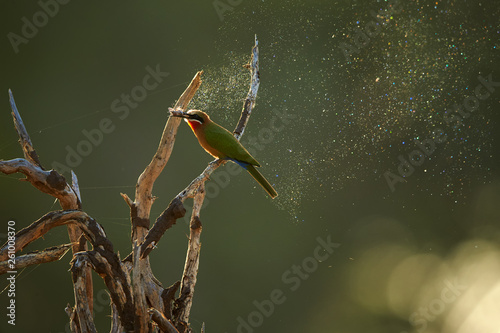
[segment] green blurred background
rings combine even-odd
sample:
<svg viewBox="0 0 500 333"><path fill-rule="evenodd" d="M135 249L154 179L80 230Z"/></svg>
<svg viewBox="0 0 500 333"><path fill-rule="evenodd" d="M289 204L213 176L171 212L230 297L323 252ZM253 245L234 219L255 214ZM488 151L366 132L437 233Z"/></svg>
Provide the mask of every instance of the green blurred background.
<svg viewBox="0 0 500 333"><path fill-rule="evenodd" d="M274 184L280 196L271 201L247 174L232 176L227 186L219 186L215 175L201 216L203 224L201 261L191 318L192 327L198 332L204 321L209 332L499 332L497 305L500 300L499 198L500 186L498 120L500 85L490 85L490 93L467 118L450 121L454 105L473 95L480 76L499 83L500 9L496 1L405 1L389 3L384 1L212 1L88 2L43 0L39 2L2 1L0 27L2 33L0 95L0 159L22 157L10 113L7 89L12 89L19 110L44 166L66 162L67 149L76 149L86 138L83 131L94 131L105 118L115 127L73 167L79 179L84 210L101 224L123 258L130 252L128 209L119 192L133 196L136 180L154 154L168 114L167 107L172 106L198 70L204 70L203 83L191 106L205 110L217 122L230 129L235 127L249 83L248 71L241 67L248 61L256 33L259 39L261 84L256 107L241 142L253 148L264 175ZM69 266L69 254L62 261L24 269L16 279L17 326L8 325L6 316L0 319L0 332L68 332L65 305L74 303ZM182 123L171 159L154 186L153 220L158 216L172 198L197 176L211 159L199 146L188 127ZM16 181L19 175L1 176L0 239L4 243L8 220L15 220L18 231L58 206L52 198L35 190L29 183ZM150 257L155 275L166 287L181 278L189 231L186 221L179 221L164 237ZM384 175L389 171L398 176L399 159L418 149L414 140L436 139L436 128L444 131L448 139L436 144L431 158L423 158L392 191ZM160 83L125 111L116 112L112 105L124 107L121 95L139 91L149 67L163 72ZM95 275L96 324L100 332L109 330L109 303L102 280ZM58 228L24 250L29 251L69 242L65 228ZM0 307L4 310L10 300L5 292L0 294ZM317 248L330 240L337 248ZM0 276L0 287L8 286L5 278Z"/></svg>

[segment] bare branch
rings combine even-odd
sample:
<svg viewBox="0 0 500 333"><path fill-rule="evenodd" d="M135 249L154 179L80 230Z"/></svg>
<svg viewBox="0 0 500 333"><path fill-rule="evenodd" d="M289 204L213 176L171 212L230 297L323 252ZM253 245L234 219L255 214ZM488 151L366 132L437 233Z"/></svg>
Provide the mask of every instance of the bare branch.
<svg viewBox="0 0 500 333"><path fill-rule="evenodd" d="M201 221L199 217L201 208L205 197L204 184L212 172L226 161L215 160L209 164L202 174L195 179L179 196L195 193L193 208L190 225L190 234L188 250L182 279L180 295L175 302L174 316L177 328L180 332L185 332L189 331L189 318L197 275L199 264L199 258L201 246L200 240L202 228ZM234 136L239 140L243 134L256 100L257 93L260 82L258 64L258 43L257 36L255 36L255 44L252 50L252 59L248 67L251 73L251 80L250 89L245 100L239 121L234 132Z"/></svg>
<svg viewBox="0 0 500 333"><path fill-rule="evenodd" d="M199 188L219 166L223 165L228 161L217 159L208 164L204 171L197 177L182 191L171 201L169 205L156 221L152 228L150 229L141 246L142 258L148 255L158 243L164 232L174 224L175 224L174 215L169 213L174 212L173 205L179 211L176 207L183 203L188 198L194 197ZM260 82L259 73L259 56L257 35L255 37L255 44L252 50L252 58L247 68L249 68L251 75L250 89L244 102L242 112L239 120L234 132L235 137L240 140L250 116L255 103ZM159 218L167 215L170 218ZM185 216L183 215L176 218Z"/></svg>
<svg viewBox="0 0 500 333"><path fill-rule="evenodd" d="M79 326L78 317L74 308L69 305L71 304L67 304L66 308L65 306L65 311L69 317L70 319L70 326L71 332L75 333L79 333L81 332Z"/></svg>
<svg viewBox="0 0 500 333"><path fill-rule="evenodd" d="M87 280L85 270L87 265L92 267L103 279L111 294L111 298L115 304L123 326L128 331L134 331L135 313L130 278L125 267L121 262L117 254L113 251L113 247L101 226L93 219L84 212L76 210L50 212L27 227L19 231L16 235L15 251L17 252L55 227L72 223L81 229L94 248L94 251L82 252L75 253L72 262L72 271L75 294L77 318L72 318L73 323L78 319L77 325L85 325L79 329L83 332L87 331L91 332L92 320L87 315L87 306L91 314L90 305L83 296L87 297L81 283ZM0 250L0 260L5 260L8 252L8 242Z"/></svg>
<svg viewBox="0 0 500 333"><path fill-rule="evenodd" d="M65 178L54 170L46 171L42 169L38 166L31 163L25 159L18 158L6 161L0 160L0 172L6 174L21 173L25 175L27 180L36 188L42 192L46 193L58 199L63 206L72 206L77 207L77 198L73 191L66 182Z"/></svg>
<svg viewBox="0 0 500 333"><path fill-rule="evenodd" d="M81 198L79 197L78 184L76 176L72 171L73 179L73 183L76 187L76 192L66 181L66 179L55 170L45 171L41 164L24 124L19 113L11 90L9 88L9 96L12 112L13 119L25 159L17 159L9 161L0 161L0 172L8 174L19 172L24 174L30 183L39 190L52 196L58 199L63 210L81 209ZM82 238L82 231L72 224L67 227L70 240L73 245L73 253L87 249L87 245ZM90 310L92 310L93 304L93 299L92 276L88 270L86 284Z"/></svg>
<svg viewBox="0 0 500 333"><path fill-rule="evenodd" d="M172 200L167 208L157 219L153 227L147 235L145 240L141 246L141 259L146 257L154 248L165 232L167 230L174 224L175 224L177 219L183 217L186 211L180 199L177 197Z"/></svg>
<svg viewBox="0 0 500 333"><path fill-rule="evenodd" d="M136 320L136 316L134 312L134 306L133 293L130 278L126 273L117 255L113 252L101 245L95 246L96 250L92 251L75 253L71 263L72 267L72 273L80 267L84 265L88 265L98 273L103 279L110 293L110 297L115 307L120 319L121 324L125 329L125 331L137 331L135 327Z"/></svg>
<svg viewBox="0 0 500 333"><path fill-rule="evenodd" d="M155 181L167 163L171 154L173 148L178 127L181 121L179 117L169 117L165 126L157 151L152 160L139 177L136 188L135 199L135 204L137 211L135 218L135 223L133 226L134 230L138 227L149 228L149 217L151 206L153 202L152 189ZM179 99L175 105L174 109L185 109L195 94L201 83L201 77L202 71L198 71L189 85ZM141 232L140 235L134 232L133 241L138 240L142 243L145 232Z"/></svg>
<svg viewBox="0 0 500 333"><path fill-rule="evenodd" d="M14 252L20 251L55 227L67 225L72 243L16 257L16 269L29 265L59 260L72 246L74 254L71 267L76 307L67 306L66 311L70 319L70 326L73 332L96 332L92 314L92 295L91 268L102 277L110 293L112 320L111 332L156 332L181 333L191 332L189 321L199 265L202 227L200 213L205 195L205 182L218 167L225 164L225 160L214 160L182 191L171 201L150 230L150 211L155 198L152 194L153 185L170 158L181 119L177 117L168 117L156 154L138 178L134 201L125 194L121 194L130 209L132 228L132 253L121 261L101 226L81 209L81 196L77 177L73 171L71 185L56 171L43 169L17 108L11 91L9 90L10 100L14 122L24 154L24 159L0 160L0 172L7 174L21 172L34 187L58 199L64 211L50 212L17 233ZM152 251L163 235L186 211L183 204L187 198L194 198L190 227L190 235L182 279L165 290L152 273L148 255ZM250 70L251 84L234 135L239 140L243 134L255 102L259 85L258 42L255 36L255 45L252 50L252 59L246 67ZM201 70L194 77L173 108L184 112L201 83ZM7 267L12 269L7 260L13 251L6 242L0 249L0 275ZM87 251L87 240L93 245L93 251ZM180 286L179 297L174 297Z"/></svg>
<svg viewBox="0 0 500 333"><path fill-rule="evenodd" d="M72 188L78 200L78 207L81 208L81 202L82 202L81 198L79 185L77 176L76 175L73 170L71 170L72 180L71 188Z"/></svg>
<svg viewBox="0 0 500 333"><path fill-rule="evenodd" d="M162 332L171 333L179 333L179 332L167 318L160 312L156 309L150 307L149 312L151 315L151 319L156 323L157 323Z"/></svg>
<svg viewBox="0 0 500 333"><path fill-rule="evenodd" d="M201 247L201 242L200 240L202 228L200 217L200 212L203 202L205 196L204 183L202 183L195 196L190 224L190 235L188 248L181 285L180 295L176 300L173 314L174 316L175 322L189 324L189 314L190 314L199 265L199 258ZM178 326L179 331L182 328Z"/></svg>
<svg viewBox="0 0 500 333"><path fill-rule="evenodd" d="M135 198L133 204L128 197L122 195L125 200L130 207L132 230L133 261L132 276L133 283L135 312L137 321L135 328L136 332L146 332L149 328L149 316L146 308L153 307L161 310L163 305L160 298L162 288L159 282L154 277L149 264L149 258L140 259L140 251L139 244L143 242L145 236L149 228L150 211L154 200L152 193L152 189L155 181L162 171L168 161L172 151L179 124L182 119L175 117L169 117L166 123L157 151L152 159L138 179L136 187ZM175 105L175 109L185 109L195 94L201 83L201 77L202 71L196 73L190 84L183 93Z"/></svg>
<svg viewBox="0 0 500 333"><path fill-rule="evenodd" d="M19 141L22 148L25 159L31 163L37 166L43 170L41 163L37 154L33 146L30 138L16 106L14 98L11 90L9 88L9 96L11 107L14 124L19 137Z"/></svg>
<svg viewBox="0 0 500 333"><path fill-rule="evenodd" d="M72 265L71 269L75 294L76 313L79 320L80 325L80 332L85 333L96 333L97 331L95 325L93 321L92 313L89 306L87 299L86 288L86 282L87 278L86 275L89 270L85 268L91 265L85 260L81 260L80 261L81 257L75 257L72 261Z"/></svg>
<svg viewBox="0 0 500 333"><path fill-rule="evenodd" d="M181 283L180 281L176 281L174 284L167 288L162 291L161 298L163 299L164 309L164 313L166 317L166 318L170 319L174 318L172 316L172 307L175 296L176 293L179 288Z"/></svg>
<svg viewBox="0 0 500 333"><path fill-rule="evenodd" d="M16 233L15 252L19 251L32 242L41 237L51 229L55 227L73 222L75 218L81 217L84 213L80 211L57 211L48 213L38 220L34 222L29 226ZM0 250L0 260L7 260L8 248L9 246L7 241Z"/></svg>
<svg viewBox="0 0 500 333"><path fill-rule="evenodd" d="M123 333L124 331L123 327L121 323L117 308L116 307L112 300L111 301L111 321L112 327L111 325L110 333Z"/></svg>
<svg viewBox="0 0 500 333"><path fill-rule="evenodd" d="M233 133L235 137L239 140L243 134L249 119L251 113L255 105L258 89L260 84L259 61L259 57L258 42L256 34L255 37L255 44L252 50L252 57L250 63L244 67L249 68L251 75L251 81L250 88L244 103L240 118L236 127Z"/></svg>
<svg viewBox="0 0 500 333"><path fill-rule="evenodd" d="M49 248L41 251L36 251L28 254L16 257L13 261L14 263L14 267L10 266L10 261L4 261L0 262L0 275L6 273L10 270L18 270L31 265L36 265L56 261L61 259L68 251L71 248L72 244L67 244Z"/></svg>

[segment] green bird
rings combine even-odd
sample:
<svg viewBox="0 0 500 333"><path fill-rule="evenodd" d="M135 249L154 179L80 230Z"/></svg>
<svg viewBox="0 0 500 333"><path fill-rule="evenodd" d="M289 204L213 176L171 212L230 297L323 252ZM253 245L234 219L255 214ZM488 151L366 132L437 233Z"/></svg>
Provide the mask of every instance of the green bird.
<svg viewBox="0 0 500 333"><path fill-rule="evenodd" d="M255 167L260 167L260 165L232 134L226 129L212 121L208 115L202 111L198 110L190 110L184 113L180 112L171 112L171 116L182 117L187 122L197 138L200 144L208 153L217 158L225 160L231 160L247 170L273 199L278 195L276 191L272 186Z"/></svg>

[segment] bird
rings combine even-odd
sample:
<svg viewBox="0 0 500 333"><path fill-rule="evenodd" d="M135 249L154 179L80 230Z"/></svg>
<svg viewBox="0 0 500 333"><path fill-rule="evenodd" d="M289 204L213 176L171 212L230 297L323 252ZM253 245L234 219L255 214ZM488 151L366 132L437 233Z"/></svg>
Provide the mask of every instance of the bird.
<svg viewBox="0 0 500 333"><path fill-rule="evenodd" d="M174 112L171 108L170 112L172 116L184 118L197 138L201 146L211 155L216 158L223 160L229 160L236 163L248 171L253 178L260 184L270 197L274 199L278 194L271 184L267 180L255 167L260 167L260 163L253 157L233 135L231 132L211 120L208 114L200 110L190 110L186 112Z"/></svg>

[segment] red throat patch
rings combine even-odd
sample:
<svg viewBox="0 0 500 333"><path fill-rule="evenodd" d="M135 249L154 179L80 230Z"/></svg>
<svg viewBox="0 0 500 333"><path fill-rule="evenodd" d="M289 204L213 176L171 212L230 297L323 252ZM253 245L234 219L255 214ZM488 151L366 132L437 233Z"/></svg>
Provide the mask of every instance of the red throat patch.
<svg viewBox="0 0 500 333"><path fill-rule="evenodd" d="M200 122L193 120L187 120L188 124L191 128L193 132L196 132L197 128L201 125Z"/></svg>

